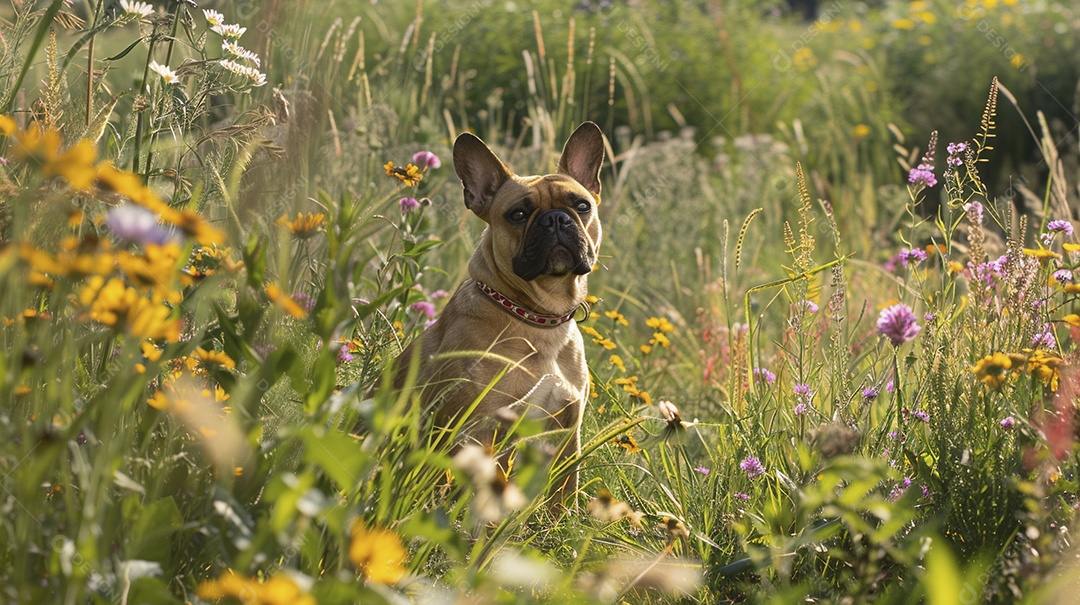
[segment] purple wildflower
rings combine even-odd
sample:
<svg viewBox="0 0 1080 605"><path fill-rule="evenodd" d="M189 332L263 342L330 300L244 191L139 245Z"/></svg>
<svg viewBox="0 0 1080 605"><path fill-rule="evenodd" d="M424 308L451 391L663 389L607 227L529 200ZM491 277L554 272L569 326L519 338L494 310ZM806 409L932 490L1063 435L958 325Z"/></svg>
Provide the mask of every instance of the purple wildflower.
<svg viewBox="0 0 1080 605"><path fill-rule="evenodd" d="M959 167L965 162L961 156L968 148L968 144L965 142L953 142L946 147L949 155L946 161L950 167Z"/></svg>
<svg viewBox="0 0 1080 605"><path fill-rule="evenodd" d="M921 329L910 307L903 304L897 304L885 309L880 313L877 323L879 333L889 338L895 348L902 344L915 338Z"/></svg>
<svg viewBox="0 0 1080 605"><path fill-rule="evenodd" d="M747 501L750 499L750 495L740 492L736 492L734 495L735 498L740 500Z"/></svg>
<svg viewBox="0 0 1080 605"><path fill-rule="evenodd" d="M893 500L899 499L907 489L911 486L911 482L910 478L904 477L901 482L896 485L890 493L889 498Z"/></svg>
<svg viewBox="0 0 1080 605"><path fill-rule="evenodd" d="M907 267L911 264L917 264L927 259L927 254L924 250L916 248L902 250L897 254L897 258L902 265L902 266Z"/></svg>
<svg viewBox="0 0 1080 605"><path fill-rule="evenodd" d="M926 164L919 164L918 167L910 170L908 178L909 183L919 186L933 187L937 183L936 178L933 172L933 166Z"/></svg>
<svg viewBox="0 0 1080 605"><path fill-rule="evenodd" d="M1033 337L1032 343L1035 348L1041 348L1049 350L1056 348L1057 344L1055 335L1048 323L1043 329Z"/></svg>
<svg viewBox="0 0 1080 605"><path fill-rule="evenodd" d="M414 198L410 197L404 197L399 200L400 209L403 215L411 212L416 209L420 207L420 202Z"/></svg>
<svg viewBox="0 0 1080 605"><path fill-rule="evenodd" d="M805 383L798 383L793 387L793 391L796 395L803 396L808 396L812 393L809 385Z"/></svg>
<svg viewBox="0 0 1080 605"><path fill-rule="evenodd" d="M801 416L807 413L809 409L805 403L800 402L794 407L793 412L796 417Z"/></svg>
<svg viewBox="0 0 1080 605"><path fill-rule="evenodd" d="M1015 422L1014 418L1012 416L1008 416L1001 420L999 424L1002 429L1006 430L1010 430L1014 428Z"/></svg>
<svg viewBox="0 0 1080 605"><path fill-rule="evenodd" d="M449 294L446 290L442 289L438 289L430 294L430 298L434 299L438 299L445 298L449 296Z"/></svg>
<svg viewBox="0 0 1080 605"><path fill-rule="evenodd" d="M160 224L158 214L134 204L123 204L113 208L107 213L105 221L112 234L118 239L137 243L142 246L153 244L162 245L179 239L175 231L166 228Z"/></svg>
<svg viewBox="0 0 1080 605"><path fill-rule="evenodd" d="M976 201L973 201L968 203L964 204L963 208L967 214L969 221L976 224L982 224L983 218L984 208L982 204Z"/></svg>
<svg viewBox="0 0 1080 605"><path fill-rule="evenodd" d="M337 357L337 362L339 365L353 361L354 357L351 353L347 344L346 344L341 347Z"/></svg>
<svg viewBox="0 0 1080 605"><path fill-rule="evenodd" d="M863 390L862 394L863 398L869 401L875 399L879 394L879 389L873 386L870 386Z"/></svg>
<svg viewBox="0 0 1080 605"><path fill-rule="evenodd" d="M929 423L930 418L927 412L921 411L915 411L911 414L919 420L925 423Z"/></svg>
<svg viewBox="0 0 1080 605"><path fill-rule="evenodd" d="M929 499L931 495L929 490L927 486L926 485L922 485L920 486L921 490L921 494L922 498L927 499Z"/></svg>
<svg viewBox="0 0 1080 605"><path fill-rule="evenodd" d="M932 187L937 183L936 178L933 172L934 168L934 158L937 142L937 132L935 131L931 134L927 149L916 168L910 170L908 178L909 182L918 188L923 187Z"/></svg>
<svg viewBox="0 0 1080 605"><path fill-rule="evenodd" d="M431 169L437 169L441 167L441 161L432 151L421 151L414 154L411 162L421 169L433 168Z"/></svg>
<svg viewBox="0 0 1080 605"><path fill-rule="evenodd" d="M756 382L767 384L773 384L776 380L776 375L772 372L765 368L754 368L753 375Z"/></svg>
<svg viewBox="0 0 1080 605"><path fill-rule="evenodd" d="M1056 233L1060 232L1071 236L1074 230L1072 225L1069 221L1063 220L1052 220L1046 226L1047 231Z"/></svg>
<svg viewBox="0 0 1080 605"><path fill-rule="evenodd" d="M962 153L968 149L968 145L967 142L954 142L947 145L947 152L951 155L958 155Z"/></svg>
<svg viewBox="0 0 1080 605"><path fill-rule="evenodd" d="M746 472L748 478L752 479L765 473L765 470L758 457L753 456L745 459L740 463L740 468Z"/></svg>
<svg viewBox="0 0 1080 605"><path fill-rule="evenodd" d="M421 313L429 319L435 318L435 308L433 304L427 301L419 301L412 304L409 308L413 311Z"/></svg>
<svg viewBox="0 0 1080 605"><path fill-rule="evenodd" d="M1073 281L1073 272L1067 269L1062 269L1053 273L1053 277L1057 282L1062 283L1069 283Z"/></svg>
<svg viewBox="0 0 1080 605"><path fill-rule="evenodd" d="M893 380L891 380L886 383L885 388L886 392L891 393L895 390L895 385Z"/></svg>
<svg viewBox="0 0 1080 605"><path fill-rule="evenodd" d="M709 468L703 466L699 466L692 469L695 471L700 473L704 475L708 475L711 472Z"/></svg>

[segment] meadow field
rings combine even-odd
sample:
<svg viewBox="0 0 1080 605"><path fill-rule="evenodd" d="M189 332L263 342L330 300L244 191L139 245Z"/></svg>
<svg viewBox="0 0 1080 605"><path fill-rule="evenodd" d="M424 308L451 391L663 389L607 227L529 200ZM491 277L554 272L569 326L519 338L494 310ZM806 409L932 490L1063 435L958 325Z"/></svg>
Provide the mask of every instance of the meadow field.
<svg viewBox="0 0 1080 605"><path fill-rule="evenodd" d="M779 0L416 0L263 0L13 0L0 8L0 597L4 603L482 604L491 603L1077 603L1080 551L1077 545L1080 323L1080 10L1069 0L824 0L811 22ZM579 457L580 489L564 512L548 504L547 493L567 475L542 453L543 427L523 422L494 449L447 449L412 389L393 388L389 363L432 321L460 281L484 225L464 206L450 151L458 133L475 132L521 175L552 172L565 138L584 120L596 121L608 138L601 207L605 235L587 304L577 312L592 380ZM496 455L513 451L511 468L497 467Z"/></svg>

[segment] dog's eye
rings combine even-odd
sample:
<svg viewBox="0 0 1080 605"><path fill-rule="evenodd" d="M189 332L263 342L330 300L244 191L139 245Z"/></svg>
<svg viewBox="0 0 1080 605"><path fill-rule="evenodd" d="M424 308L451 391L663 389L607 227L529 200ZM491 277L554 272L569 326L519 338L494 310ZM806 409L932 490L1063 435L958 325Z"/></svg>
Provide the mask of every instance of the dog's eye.
<svg viewBox="0 0 1080 605"><path fill-rule="evenodd" d="M577 212L583 214L588 213L591 209L591 205L588 201L584 200L579 200L576 205L575 208Z"/></svg>
<svg viewBox="0 0 1080 605"><path fill-rule="evenodd" d="M527 219L528 215L528 211L518 208L520 209L513 210L506 215L507 220L514 223L518 223L523 222Z"/></svg>

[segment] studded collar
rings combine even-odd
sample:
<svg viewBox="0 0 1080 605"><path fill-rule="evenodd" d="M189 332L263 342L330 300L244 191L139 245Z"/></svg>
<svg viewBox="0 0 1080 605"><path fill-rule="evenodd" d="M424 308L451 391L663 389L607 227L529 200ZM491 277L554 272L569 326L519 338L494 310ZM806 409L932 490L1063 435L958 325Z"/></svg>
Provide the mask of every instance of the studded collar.
<svg viewBox="0 0 1080 605"><path fill-rule="evenodd" d="M559 316L539 314L528 310L486 284L476 281L477 287L489 298L504 310L518 319L527 323L541 327L554 327L564 324L572 319L576 309L572 310L567 314Z"/></svg>

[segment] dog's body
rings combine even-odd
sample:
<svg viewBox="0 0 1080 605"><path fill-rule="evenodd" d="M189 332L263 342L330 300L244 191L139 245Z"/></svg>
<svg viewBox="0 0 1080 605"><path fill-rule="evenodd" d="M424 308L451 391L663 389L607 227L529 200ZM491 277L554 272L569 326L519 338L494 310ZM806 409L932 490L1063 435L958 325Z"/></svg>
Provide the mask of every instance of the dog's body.
<svg viewBox="0 0 1080 605"><path fill-rule="evenodd" d="M456 140L454 151L455 168L463 183L466 206L488 224L469 264L470 279L461 284L436 321L401 357L410 360L413 347L419 346L420 365L416 384L423 386L423 402L433 405L437 426L449 427L469 413L465 435L487 446L504 437L507 428L522 417L542 419L550 429L564 429L567 436L555 454L557 461L579 453L581 420L590 385L581 335L572 316L587 296L586 276L595 265L602 232L596 210L600 200L599 170L604 156L603 137L597 125L586 122L568 139L555 174L522 177L512 174L479 138L465 133ZM567 494L576 490L576 472L561 489Z"/></svg>

